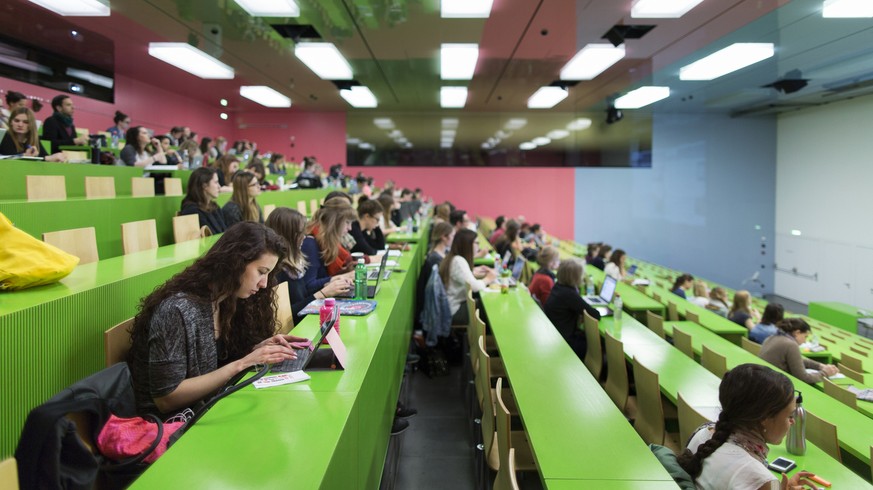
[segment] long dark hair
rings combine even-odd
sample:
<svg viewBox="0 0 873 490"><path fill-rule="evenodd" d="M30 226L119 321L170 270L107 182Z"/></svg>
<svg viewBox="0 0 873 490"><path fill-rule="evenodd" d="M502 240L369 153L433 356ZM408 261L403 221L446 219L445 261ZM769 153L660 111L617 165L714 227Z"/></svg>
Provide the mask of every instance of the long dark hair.
<svg viewBox="0 0 873 490"><path fill-rule="evenodd" d="M477 234L471 230L467 229L457 231L450 250L441 263L439 267L439 273L444 285L448 288L452 260L455 256L459 256L465 259L472 271L473 265L473 257L474 243L477 238Z"/></svg>
<svg viewBox="0 0 873 490"><path fill-rule="evenodd" d="M681 287L681 285L688 281L693 281L693 276L689 274L685 273L677 277L671 290L675 290L680 287Z"/></svg>
<svg viewBox="0 0 873 490"><path fill-rule="evenodd" d="M132 343L141 346L148 342L151 319L163 301L177 294L183 294L192 299L208 305L219 300L218 309L219 337L225 347L225 359L238 359L248 354L254 345L277 332L275 317L276 304L273 292L276 280L277 267L270 273L267 287L243 300L236 297L246 267L266 253L276 255L281 263L287 255L288 249L285 241L272 230L258 223L241 222L228 229L204 256L141 300L139 311L135 318L131 331Z"/></svg>
<svg viewBox="0 0 873 490"><path fill-rule="evenodd" d="M183 200L181 206L183 208L188 204L193 204L202 210L207 211L211 211L217 208L217 204L206 195L204 190L204 186L209 184L216 173L216 170L206 167L199 167L192 172L188 182L187 194Z"/></svg>
<svg viewBox="0 0 873 490"><path fill-rule="evenodd" d="M299 211L284 207L277 207L268 216L265 225L272 229L288 242L289 252L286 259L282 265L296 276L302 276L308 266L307 258L300 249L299 243L305 235L305 230L307 223L307 219Z"/></svg>
<svg viewBox="0 0 873 490"><path fill-rule="evenodd" d="M129 127L125 134L126 144L133 146L137 153L138 154L145 152L145 147L148 143L140 143L138 136L143 126L136 126L134 127Z"/></svg>
<svg viewBox="0 0 873 490"><path fill-rule="evenodd" d="M687 449L679 456L679 463L694 479L701 474L703 461L723 445L734 431L740 429L758 433L762 431L761 422L776 415L789 405L794 396L794 388L790 380L784 375L764 366L756 364L742 364L727 372L724 376L719 388L719 398L722 408L711 439L699 446L695 454Z"/></svg>

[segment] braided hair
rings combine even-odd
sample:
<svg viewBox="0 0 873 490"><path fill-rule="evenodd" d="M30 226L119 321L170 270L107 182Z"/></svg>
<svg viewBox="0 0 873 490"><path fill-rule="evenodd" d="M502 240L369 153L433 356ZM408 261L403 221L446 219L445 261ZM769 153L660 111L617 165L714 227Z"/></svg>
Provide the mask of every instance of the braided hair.
<svg viewBox="0 0 873 490"><path fill-rule="evenodd" d="M765 366L754 364L744 364L736 367L725 374L719 388L719 398L722 408L712 436L709 440L698 447L695 454L687 448L678 458L679 463L692 477L697 478L702 471L703 461L725 443L733 432L740 429L755 432L761 432L761 425L763 421L774 416L790 404L794 396L794 387L787 377Z"/></svg>

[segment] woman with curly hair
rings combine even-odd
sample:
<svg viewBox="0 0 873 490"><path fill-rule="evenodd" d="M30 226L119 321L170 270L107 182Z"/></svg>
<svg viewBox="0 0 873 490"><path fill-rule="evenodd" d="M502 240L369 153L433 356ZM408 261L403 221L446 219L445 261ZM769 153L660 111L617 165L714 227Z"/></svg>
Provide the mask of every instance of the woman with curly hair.
<svg viewBox="0 0 873 490"><path fill-rule="evenodd" d="M719 399L722 409L716 423L703 426L692 436L685 451L679 456L679 463L695 480L697 489L761 489L803 489L805 483L816 489L813 483L804 478L813 474L801 471L789 478L783 474L781 484L767 468L768 444L780 444L793 423L796 404L794 387L786 376L762 365L752 364L742 364L725 374L719 388Z"/></svg>
<svg viewBox="0 0 873 490"><path fill-rule="evenodd" d="M165 416L200 404L235 375L257 364L274 363L296 358L292 347L306 347L308 340L286 335L276 335L275 300L272 287L276 284L275 266L289 254L286 242L273 231L258 223L244 222L229 229L204 256L143 299L131 329L132 346L128 357L138 413Z"/></svg>

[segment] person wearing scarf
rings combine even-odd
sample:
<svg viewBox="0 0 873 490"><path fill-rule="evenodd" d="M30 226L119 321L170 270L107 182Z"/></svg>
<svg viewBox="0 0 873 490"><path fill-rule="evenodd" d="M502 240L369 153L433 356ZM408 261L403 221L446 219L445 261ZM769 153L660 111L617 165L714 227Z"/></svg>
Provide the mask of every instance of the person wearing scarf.
<svg viewBox="0 0 873 490"><path fill-rule="evenodd" d="M68 95L62 94L52 98L53 115L47 118L43 124L43 130L41 139L47 140L51 142L51 149L50 153L54 154L60 151L60 146L86 145L88 141L88 137L78 137L73 121L74 108L72 99Z"/></svg>

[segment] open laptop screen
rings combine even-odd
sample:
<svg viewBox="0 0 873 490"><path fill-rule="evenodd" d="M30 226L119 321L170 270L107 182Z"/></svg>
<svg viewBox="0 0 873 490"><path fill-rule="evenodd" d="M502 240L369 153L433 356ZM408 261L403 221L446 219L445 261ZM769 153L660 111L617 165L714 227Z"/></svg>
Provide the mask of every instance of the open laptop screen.
<svg viewBox="0 0 873 490"><path fill-rule="evenodd" d="M603 284L601 290L600 294L600 298L606 302L606 303L610 303L614 294L616 286L616 281L613 277L609 276L605 276Z"/></svg>

